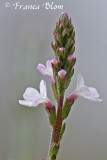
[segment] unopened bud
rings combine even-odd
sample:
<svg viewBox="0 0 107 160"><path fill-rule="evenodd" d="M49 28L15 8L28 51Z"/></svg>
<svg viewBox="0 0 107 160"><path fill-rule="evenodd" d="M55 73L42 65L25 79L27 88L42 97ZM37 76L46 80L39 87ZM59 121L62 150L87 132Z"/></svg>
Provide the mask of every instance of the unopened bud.
<svg viewBox="0 0 107 160"><path fill-rule="evenodd" d="M62 57L66 56L64 55L65 49L66 48L62 47L57 49L57 54L59 58L61 56Z"/></svg>
<svg viewBox="0 0 107 160"><path fill-rule="evenodd" d="M75 39L70 37L67 41L66 48L69 49L72 47L73 47L73 46L75 43Z"/></svg>
<svg viewBox="0 0 107 160"><path fill-rule="evenodd" d="M56 53L57 47L55 43L53 42L51 42L51 45L55 53Z"/></svg>
<svg viewBox="0 0 107 160"><path fill-rule="evenodd" d="M75 36L75 32L74 30L71 36L71 38L74 38Z"/></svg>
<svg viewBox="0 0 107 160"><path fill-rule="evenodd" d="M49 101L47 102L44 103L44 104L47 109L53 109L54 107L54 105Z"/></svg>
<svg viewBox="0 0 107 160"><path fill-rule="evenodd" d="M55 58L54 60L53 58L51 62L53 67L56 67L58 64L58 60Z"/></svg>
<svg viewBox="0 0 107 160"><path fill-rule="evenodd" d="M62 46L62 38L60 34L55 32L54 35L55 41L57 44Z"/></svg>
<svg viewBox="0 0 107 160"><path fill-rule="evenodd" d="M62 21L60 25L60 30L62 31L64 28L64 23Z"/></svg>
<svg viewBox="0 0 107 160"><path fill-rule="evenodd" d="M79 97L75 94L71 94L73 95L70 95L67 99L69 102L73 102Z"/></svg>
<svg viewBox="0 0 107 160"><path fill-rule="evenodd" d="M59 41L59 37L60 37L59 33L55 33L55 40L58 41Z"/></svg>
<svg viewBox="0 0 107 160"><path fill-rule="evenodd" d="M74 96L71 97L71 96L67 98L66 99L66 100L62 109L62 116L63 120L67 118L71 109L72 106L74 102L76 97Z"/></svg>
<svg viewBox="0 0 107 160"><path fill-rule="evenodd" d="M70 61L71 62L76 60L76 57L72 55L69 55L68 57L68 61Z"/></svg>
<svg viewBox="0 0 107 160"><path fill-rule="evenodd" d="M68 60L73 68L73 66L74 66L76 61L76 57L72 55L70 55L68 56Z"/></svg>
<svg viewBox="0 0 107 160"><path fill-rule="evenodd" d="M66 22L69 18L68 19L68 14L64 12L63 12L59 18L59 21L62 22Z"/></svg>
<svg viewBox="0 0 107 160"><path fill-rule="evenodd" d="M73 54L75 50L75 46L73 46L70 52L70 54Z"/></svg>
<svg viewBox="0 0 107 160"><path fill-rule="evenodd" d="M54 30L55 32L59 32L59 24L60 23L56 22L56 26Z"/></svg>
<svg viewBox="0 0 107 160"><path fill-rule="evenodd" d="M54 105L50 102L49 101L45 103L44 104L49 117L49 121L51 126L55 126L56 122L56 109Z"/></svg>
<svg viewBox="0 0 107 160"><path fill-rule="evenodd" d="M65 28L63 32L62 33L63 37L68 36L69 36L69 32L68 28Z"/></svg>
<svg viewBox="0 0 107 160"><path fill-rule="evenodd" d="M71 45L72 47L75 43L75 39L73 37L71 40Z"/></svg>
<svg viewBox="0 0 107 160"><path fill-rule="evenodd" d="M63 69L61 69L58 73L59 78L62 80L64 80L66 75L66 71Z"/></svg>

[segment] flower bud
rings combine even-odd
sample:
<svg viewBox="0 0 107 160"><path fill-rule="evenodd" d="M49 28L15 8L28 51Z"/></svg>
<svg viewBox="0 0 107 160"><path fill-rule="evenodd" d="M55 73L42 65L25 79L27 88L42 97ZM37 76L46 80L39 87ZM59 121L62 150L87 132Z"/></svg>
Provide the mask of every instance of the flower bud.
<svg viewBox="0 0 107 160"><path fill-rule="evenodd" d="M71 49L70 54L73 54L75 50L75 46L74 45Z"/></svg>
<svg viewBox="0 0 107 160"><path fill-rule="evenodd" d="M73 48L73 46L75 43L75 39L70 37L67 41L66 46L67 49L70 49L72 46Z"/></svg>
<svg viewBox="0 0 107 160"><path fill-rule="evenodd" d="M73 95L70 95L67 99L69 102L73 102L79 97L75 94L71 94Z"/></svg>
<svg viewBox="0 0 107 160"><path fill-rule="evenodd" d="M55 76L51 79L55 79L53 78L57 76L58 68L58 60L56 58L51 61L51 62L53 70L54 75ZM56 80L54 80L54 81L55 81ZM53 81L52 82L53 84Z"/></svg>
<svg viewBox="0 0 107 160"><path fill-rule="evenodd" d="M74 66L76 61L76 57L72 56L74 55L69 55L68 58L68 60L72 67Z"/></svg>
<svg viewBox="0 0 107 160"><path fill-rule="evenodd" d="M75 39L73 37L71 40L71 45L72 47L75 43Z"/></svg>
<svg viewBox="0 0 107 160"><path fill-rule="evenodd" d="M63 37L68 36L69 36L69 32L68 28L65 28L63 32L62 33Z"/></svg>
<svg viewBox="0 0 107 160"><path fill-rule="evenodd" d="M59 22L62 23L60 22L64 22L64 23L69 20L68 15L67 13L63 12L59 18Z"/></svg>
<svg viewBox="0 0 107 160"><path fill-rule="evenodd" d="M69 30L72 34L73 28L74 30L74 27L72 23L70 23L70 27Z"/></svg>
<svg viewBox="0 0 107 160"><path fill-rule="evenodd" d="M61 56L62 57L66 56L64 55L65 49L66 48L62 47L57 49L57 54L59 58Z"/></svg>
<svg viewBox="0 0 107 160"><path fill-rule="evenodd" d="M69 101L69 98L66 98L66 100L62 109L62 116L63 120L67 118L71 109L72 106L74 102L73 98L72 100L70 99Z"/></svg>
<svg viewBox="0 0 107 160"><path fill-rule="evenodd" d="M60 34L56 32L54 32L54 35L55 41L58 45L62 46L63 45L62 40L61 34Z"/></svg>
<svg viewBox="0 0 107 160"><path fill-rule="evenodd" d="M72 55L69 55L68 57L68 61L71 62L76 60L76 57Z"/></svg>
<svg viewBox="0 0 107 160"><path fill-rule="evenodd" d="M49 101L45 103L44 104L49 117L49 121L51 126L55 126L56 122L56 109L54 105L50 102Z"/></svg>
<svg viewBox="0 0 107 160"><path fill-rule="evenodd" d="M59 32L60 31L59 24L60 23L56 22L56 26L54 30L54 32Z"/></svg>
<svg viewBox="0 0 107 160"><path fill-rule="evenodd" d="M59 78L62 80L64 80L66 75L66 71L63 69L61 69L58 73Z"/></svg>
<svg viewBox="0 0 107 160"><path fill-rule="evenodd" d="M55 53L56 53L57 47L57 45L53 42L51 42L51 45Z"/></svg>
<svg viewBox="0 0 107 160"><path fill-rule="evenodd" d="M74 38L75 36L75 32L74 30L71 36L71 38Z"/></svg>
<svg viewBox="0 0 107 160"><path fill-rule="evenodd" d="M60 25L60 30L62 31L64 28L64 23L62 21Z"/></svg>
<svg viewBox="0 0 107 160"><path fill-rule="evenodd" d="M55 40L59 42L60 38L60 37L59 33L55 33Z"/></svg>
<svg viewBox="0 0 107 160"><path fill-rule="evenodd" d="M54 109L54 105L49 101L47 102L44 103L44 104L47 109Z"/></svg>
<svg viewBox="0 0 107 160"><path fill-rule="evenodd" d="M55 68L58 64L58 60L55 58L54 60L53 58L51 62L53 67Z"/></svg>

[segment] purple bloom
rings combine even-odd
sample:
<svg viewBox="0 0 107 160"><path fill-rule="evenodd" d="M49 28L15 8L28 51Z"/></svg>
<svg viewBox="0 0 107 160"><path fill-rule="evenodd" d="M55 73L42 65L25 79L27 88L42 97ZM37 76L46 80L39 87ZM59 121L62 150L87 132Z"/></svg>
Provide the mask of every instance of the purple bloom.
<svg viewBox="0 0 107 160"><path fill-rule="evenodd" d="M73 93L68 99L72 101L72 100L74 96L74 100L79 97L79 96L92 101L96 101L99 102L103 100L101 99L99 99L99 95L96 89L91 87L88 87L85 85L83 77L82 78L81 74L78 74L77 79L77 84L76 88Z"/></svg>
<svg viewBox="0 0 107 160"><path fill-rule="evenodd" d="M26 89L23 95L23 98L26 100L19 100L19 103L22 105L30 107L35 107L41 103L47 103L49 100L47 96L47 92L46 83L44 80L41 80L40 85L40 93L35 89L30 87Z"/></svg>
<svg viewBox="0 0 107 160"><path fill-rule="evenodd" d="M52 77L53 76L52 63L51 65L52 61L52 60L48 60L46 63L46 67L42 64L38 64L37 68L38 70L38 72L39 70L41 74L42 73L44 75L48 75Z"/></svg>

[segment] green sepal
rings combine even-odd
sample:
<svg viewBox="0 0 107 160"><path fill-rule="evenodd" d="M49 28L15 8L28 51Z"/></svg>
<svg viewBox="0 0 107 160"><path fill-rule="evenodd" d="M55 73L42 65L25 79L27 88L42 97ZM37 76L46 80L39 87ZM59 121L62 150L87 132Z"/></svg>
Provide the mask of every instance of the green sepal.
<svg viewBox="0 0 107 160"><path fill-rule="evenodd" d="M74 38L75 36L75 32L74 30L71 36L71 38Z"/></svg>
<svg viewBox="0 0 107 160"><path fill-rule="evenodd" d="M56 26L54 30L54 32L59 33L60 33L60 29L59 24L60 23L56 22Z"/></svg>
<svg viewBox="0 0 107 160"><path fill-rule="evenodd" d="M75 50L75 46L73 46L70 51L70 54L73 54Z"/></svg>
<svg viewBox="0 0 107 160"><path fill-rule="evenodd" d="M64 94L65 90L65 80L58 79L58 93L60 96Z"/></svg>
<svg viewBox="0 0 107 160"><path fill-rule="evenodd" d="M56 55L57 48L57 45L53 42L51 42L51 45Z"/></svg>
<svg viewBox="0 0 107 160"><path fill-rule="evenodd" d="M55 99L58 100L58 93L56 83L54 85L52 82L52 88L54 95Z"/></svg>
<svg viewBox="0 0 107 160"><path fill-rule="evenodd" d="M65 131L66 125L66 124L65 122L62 126L59 138L59 141L63 140L62 139L62 137Z"/></svg>
<svg viewBox="0 0 107 160"><path fill-rule="evenodd" d="M55 107L53 108L49 108L45 107L49 117L49 121L51 126L55 126L56 122L56 108Z"/></svg>
<svg viewBox="0 0 107 160"><path fill-rule="evenodd" d="M56 160L56 156L52 156L54 157L49 157L49 160Z"/></svg>
<svg viewBox="0 0 107 160"><path fill-rule="evenodd" d="M71 79L74 73L74 69L71 70L73 71L68 71L68 73L66 77L65 86L64 85L65 89L67 89L71 81Z"/></svg>
<svg viewBox="0 0 107 160"><path fill-rule="evenodd" d="M69 36L69 32L68 28L65 28L62 33L63 37L67 36L68 38Z"/></svg>
<svg viewBox="0 0 107 160"><path fill-rule="evenodd" d="M74 101L70 102L66 97L66 100L62 109L62 118L63 120L67 118L71 109L72 105L73 105Z"/></svg>
<svg viewBox="0 0 107 160"><path fill-rule="evenodd" d="M65 48L68 49L70 49L72 46L73 48L73 46L75 43L75 39L70 37L67 41Z"/></svg>
<svg viewBox="0 0 107 160"><path fill-rule="evenodd" d="M52 143L49 153L49 157L53 157L53 159L56 155L57 156L59 148L60 145L55 145L57 144Z"/></svg>
<svg viewBox="0 0 107 160"><path fill-rule="evenodd" d="M65 48L68 49L71 47L71 37L67 40Z"/></svg>
<svg viewBox="0 0 107 160"><path fill-rule="evenodd" d="M55 33L55 37L54 35L55 40L60 48L61 47L63 46L63 41L62 37L59 33Z"/></svg>

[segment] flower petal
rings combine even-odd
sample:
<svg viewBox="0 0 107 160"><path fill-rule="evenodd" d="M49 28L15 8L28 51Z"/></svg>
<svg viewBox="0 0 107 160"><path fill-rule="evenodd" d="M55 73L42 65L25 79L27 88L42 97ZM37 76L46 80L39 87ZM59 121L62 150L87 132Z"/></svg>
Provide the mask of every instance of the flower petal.
<svg viewBox="0 0 107 160"><path fill-rule="evenodd" d="M26 89L23 95L23 98L27 101L33 101L40 95L38 91L35 89L30 87Z"/></svg>
<svg viewBox="0 0 107 160"><path fill-rule="evenodd" d="M37 106L41 103L43 103L48 102L48 98L45 98L41 96L41 97L37 99L33 102L33 106Z"/></svg>
<svg viewBox="0 0 107 160"><path fill-rule="evenodd" d="M19 104L30 107L34 107L33 102L24 100L19 100Z"/></svg>
<svg viewBox="0 0 107 160"><path fill-rule="evenodd" d="M84 79L81 74L78 74L77 79L77 85L76 89L78 90L80 87L84 86Z"/></svg>
<svg viewBox="0 0 107 160"><path fill-rule="evenodd" d="M83 86L84 87L80 87L78 91L77 89L75 93L79 96L80 96L89 100L96 101L101 101L103 100L99 99L99 95L96 89L91 87Z"/></svg>
<svg viewBox="0 0 107 160"><path fill-rule="evenodd" d="M52 60L48 60L46 63L46 67L48 68L52 68L52 64L51 66Z"/></svg>
<svg viewBox="0 0 107 160"><path fill-rule="evenodd" d="M48 60L46 63L47 70L48 70L51 76L53 76L53 75L52 62L52 60Z"/></svg>
<svg viewBox="0 0 107 160"><path fill-rule="evenodd" d="M37 68L39 72L43 74L43 75L47 75L51 76L49 71L47 69L43 64L38 64Z"/></svg>
<svg viewBox="0 0 107 160"><path fill-rule="evenodd" d="M43 98L44 96L46 99L47 95L47 91L46 82L43 80L41 80L40 85L40 92Z"/></svg>

